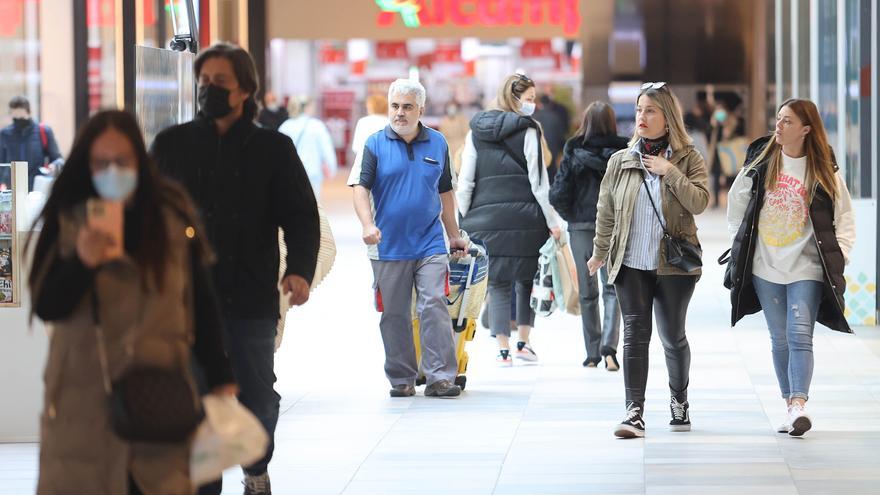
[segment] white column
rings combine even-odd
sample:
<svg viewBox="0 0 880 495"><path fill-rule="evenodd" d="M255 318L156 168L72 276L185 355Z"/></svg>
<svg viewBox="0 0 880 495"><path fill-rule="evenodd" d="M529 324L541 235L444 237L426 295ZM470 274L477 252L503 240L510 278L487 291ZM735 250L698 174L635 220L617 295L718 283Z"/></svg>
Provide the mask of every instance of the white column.
<svg viewBox="0 0 880 495"><path fill-rule="evenodd" d="M776 97L776 108L780 107L783 100L784 81L783 80L783 59L784 47L783 45L784 39L782 31L783 27L782 15L783 11L783 0L775 0L775 13L774 17L775 29L775 75Z"/></svg>
<svg viewBox="0 0 880 495"><path fill-rule="evenodd" d="M819 40L819 17L818 6L819 0L810 0L809 6L810 22L810 89L809 98L813 100L818 106L820 105L819 96L819 64L818 62L820 53Z"/></svg>
<svg viewBox="0 0 880 495"><path fill-rule="evenodd" d="M880 63L880 57L878 57L878 30L880 30L880 17L878 17L878 0L872 0L871 13L871 62L872 70L871 79L872 83L871 94L873 97L871 100L872 109L871 114L871 128L875 136L880 134L880 119L877 99L880 98L880 82L877 81L880 76L880 69L878 69L878 63ZM878 189L878 179L876 174L880 173L880 154L878 154L878 139L873 139L871 145L871 151L872 174L875 174L872 181L872 196L876 201L880 192Z"/></svg>
<svg viewBox="0 0 880 495"><path fill-rule="evenodd" d="M799 72L800 58L799 54L800 50L799 41L799 10L800 0L791 0L790 3L791 8L790 13L790 37L791 45L790 49L791 57L791 98L800 98L799 89L800 83Z"/></svg>
<svg viewBox="0 0 880 495"><path fill-rule="evenodd" d="M39 118L52 128L62 154L68 153L75 133L75 98L73 28L73 3L68 0L44 0L39 3L40 59L41 78L40 85L40 109Z"/></svg>
<svg viewBox="0 0 880 495"><path fill-rule="evenodd" d="M845 177L845 173L848 165L846 160L847 154L846 139L848 133L846 99L847 93L846 70L847 61L846 40L847 35L846 30L846 4L845 0L837 0L837 31L836 35L837 47L837 75L838 141L835 146L837 162Z"/></svg>

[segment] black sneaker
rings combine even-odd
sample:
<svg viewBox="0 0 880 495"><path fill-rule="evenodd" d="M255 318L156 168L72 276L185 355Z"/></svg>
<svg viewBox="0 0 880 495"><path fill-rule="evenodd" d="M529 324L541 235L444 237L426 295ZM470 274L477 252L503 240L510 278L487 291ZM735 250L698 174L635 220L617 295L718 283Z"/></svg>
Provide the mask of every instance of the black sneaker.
<svg viewBox="0 0 880 495"><path fill-rule="evenodd" d="M246 475L243 484L245 486L244 495L271 495L271 485L268 473L264 473L260 475Z"/></svg>
<svg viewBox="0 0 880 495"><path fill-rule="evenodd" d="M645 431L645 425L642 416L642 406L634 403L630 403L627 408L627 414L623 421L614 429L614 436L625 439L634 438L640 438L644 437Z"/></svg>
<svg viewBox="0 0 880 495"><path fill-rule="evenodd" d="M392 387L389 393L391 397L397 398L400 397L410 397L415 395L415 389L413 385L405 384L400 384Z"/></svg>
<svg viewBox="0 0 880 495"><path fill-rule="evenodd" d="M429 385L425 388L424 395L427 397L433 397L450 398L459 396L461 393L461 388L448 380L440 380Z"/></svg>
<svg viewBox="0 0 880 495"><path fill-rule="evenodd" d="M674 396L671 400L670 405L671 414L672 418L669 424L670 426L670 431L677 432L685 432L691 430L691 425L689 413L689 405L687 401L679 402Z"/></svg>

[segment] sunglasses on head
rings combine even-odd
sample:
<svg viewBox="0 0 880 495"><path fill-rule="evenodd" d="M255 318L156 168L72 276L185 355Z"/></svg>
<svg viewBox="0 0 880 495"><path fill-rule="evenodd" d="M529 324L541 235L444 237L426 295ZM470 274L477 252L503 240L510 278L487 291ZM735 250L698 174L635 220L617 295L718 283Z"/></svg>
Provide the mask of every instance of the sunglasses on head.
<svg viewBox="0 0 880 495"><path fill-rule="evenodd" d="M516 74L515 74L519 79L520 80L528 84L534 84L532 80L523 74L519 73L518 73Z"/></svg>
<svg viewBox="0 0 880 495"><path fill-rule="evenodd" d="M641 90L644 91L652 89L655 90L659 90L667 85L667 83L665 82L648 82L641 85Z"/></svg>

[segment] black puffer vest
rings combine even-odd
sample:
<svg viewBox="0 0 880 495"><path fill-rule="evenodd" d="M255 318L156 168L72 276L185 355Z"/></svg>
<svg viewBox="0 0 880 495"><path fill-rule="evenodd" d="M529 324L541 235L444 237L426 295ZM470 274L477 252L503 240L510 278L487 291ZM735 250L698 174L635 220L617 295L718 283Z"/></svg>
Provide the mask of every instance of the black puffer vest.
<svg viewBox="0 0 880 495"><path fill-rule="evenodd" d="M810 204L810 217L813 225L814 237L823 267L824 285L817 321L831 329L847 333L853 333L844 315L845 304L843 295L846 287L844 276L845 259L838 243L834 226L834 204L832 198L822 187L817 185ZM731 301L732 305L731 324L735 325L743 316L755 313L762 309L752 281L752 264L755 252L759 213L763 205L765 193L766 162L761 162L745 172L752 180L752 194L745 214L730 251L729 265L725 274L724 286L731 289ZM753 142L749 147L744 168L748 167L761 153L769 140L767 136Z"/></svg>
<svg viewBox="0 0 880 495"><path fill-rule="evenodd" d="M548 238L549 232L544 215L532 192L523 149L527 128L535 128L541 134L534 120L516 113L493 110L479 113L471 120L472 140L478 155L474 180L475 185L468 214L460 222L462 228L471 236L486 241L489 257L489 279L493 281L509 281L532 280L537 269L538 250Z"/></svg>

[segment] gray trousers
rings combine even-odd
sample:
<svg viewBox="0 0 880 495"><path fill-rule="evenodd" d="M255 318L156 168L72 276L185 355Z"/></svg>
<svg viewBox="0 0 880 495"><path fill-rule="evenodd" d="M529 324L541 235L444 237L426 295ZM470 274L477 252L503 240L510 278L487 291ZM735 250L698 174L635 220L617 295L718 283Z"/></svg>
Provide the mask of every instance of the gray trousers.
<svg viewBox="0 0 880 495"><path fill-rule="evenodd" d="M429 385L441 380L455 380L458 368L455 353L452 324L446 305L445 292L448 259L446 255L434 255L419 260L403 261L371 261L376 287L381 296L384 309L380 321L380 328L385 350L385 373L392 386L404 384L413 385L418 374L419 366L416 360L412 322L412 293L415 288L417 298L416 310L419 321L421 349L421 367Z"/></svg>
<svg viewBox="0 0 880 495"><path fill-rule="evenodd" d="M570 230L570 243L578 277L582 327L587 356L598 361L603 355L616 354L619 340L620 326L620 311L614 285L607 283L608 275L606 266L600 269L604 307L604 320L600 325L599 292L597 276L590 276L585 262L592 256L595 233L594 229L588 230Z"/></svg>
<svg viewBox="0 0 880 495"><path fill-rule="evenodd" d="M493 337L500 335L511 336L510 323L512 312L512 286L515 291L515 318L517 325L534 326L535 318L535 313L530 304L530 298L533 282L532 280L512 282L493 282L490 278L488 286L488 311L490 326L490 332Z"/></svg>

